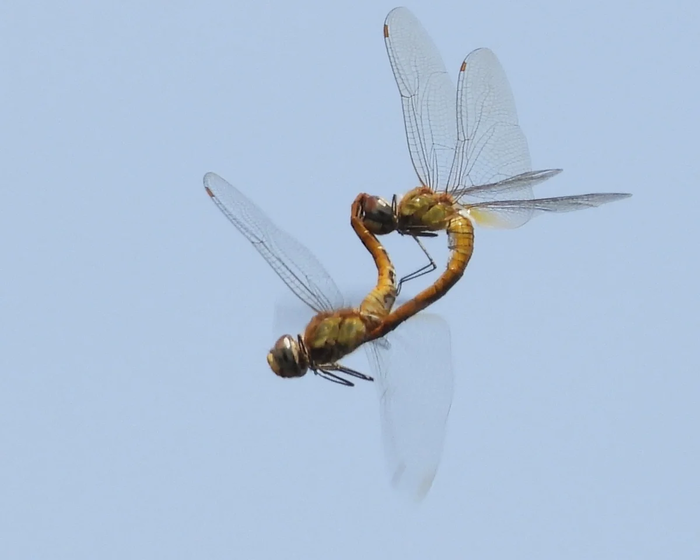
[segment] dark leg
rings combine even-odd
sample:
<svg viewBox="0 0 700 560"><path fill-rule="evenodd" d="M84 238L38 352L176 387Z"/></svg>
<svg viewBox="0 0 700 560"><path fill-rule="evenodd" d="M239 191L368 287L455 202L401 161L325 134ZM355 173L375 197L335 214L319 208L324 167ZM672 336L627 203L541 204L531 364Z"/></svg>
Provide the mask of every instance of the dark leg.
<svg viewBox="0 0 700 560"><path fill-rule="evenodd" d="M417 236L412 236L430 262L419 269L400 279L398 284L397 295L400 294L403 283L412 280L429 273L433 272L437 268L435 263L430 255L420 241Z"/></svg>
<svg viewBox="0 0 700 560"><path fill-rule="evenodd" d="M337 364L331 364L315 371L315 373L326 380L346 386L353 387L354 383L341 377L332 372L342 373L366 381L375 381L372 377L347 367Z"/></svg>

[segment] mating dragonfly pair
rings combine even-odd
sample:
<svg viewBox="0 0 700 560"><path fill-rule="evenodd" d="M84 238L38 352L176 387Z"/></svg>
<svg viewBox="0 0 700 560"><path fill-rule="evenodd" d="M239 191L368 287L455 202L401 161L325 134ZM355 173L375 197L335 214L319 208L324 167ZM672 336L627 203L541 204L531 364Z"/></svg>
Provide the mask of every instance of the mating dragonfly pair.
<svg viewBox="0 0 700 560"><path fill-rule="evenodd" d="M352 380L377 381L380 391L383 434L394 484L420 499L428 492L437 471L452 394L452 380L449 332L439 326L409 340L413 348L411 360L398 369L401 358L385 338L396 328L446 294L463 275L473 251L474 224L500 228L518 228L539 213L571 211L593 207L630 196L613 192L549 198L534 198L532 187L561 172L557 169L532 171L526 138L519 126L514 101L506 76L495 55L489 49L478 49L469 54L460 67L456 91L436 47L416 18L406 8L396 8L386 17L384 34L388 55L401 97L409 152L421 186L389 201L361 193L351 205L351 226L374 260L378 275L377 285L357 308L348 306L332 278L308 249L276 227L263 212L234 187L212 172L203 177L206 191L219 208L260 253L291 290L316 313L302 335L282 335L266 357L273 372L284 378L300 377L311 371L329 381L352 387ZM418 238L436 236L441 230L447 233L450 256L444 273L430 286L397 308L393 306L402 283L435 270L436 265ZM376 237L396 231L417 241L430 262L398 282L390 258ZM362 345L366 349L374 377L346 367L339 361Z"/></svg>

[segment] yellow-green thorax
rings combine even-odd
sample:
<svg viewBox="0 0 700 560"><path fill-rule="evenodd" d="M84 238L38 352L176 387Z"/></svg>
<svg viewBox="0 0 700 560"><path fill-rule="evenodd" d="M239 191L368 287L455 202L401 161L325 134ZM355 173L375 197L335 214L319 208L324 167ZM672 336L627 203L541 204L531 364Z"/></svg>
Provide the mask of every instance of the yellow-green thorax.
<svg viewBox="0 0 700 560"><path fill-rule="evenodd" d="M416 187L404 195L397 209L398 231L411 234L411 230L434 231L440 231L446 229L450 220L456 213L450 197L436 193L427 187Z"/></svg>
<svg viewBox="0 0 700 560"><path fill-rule="evenodd" d="M308 325L303 336L304 342L311 362L317 364L329 364L334 363L353 351L363 343L371 326L367 317L363 317L357 310L348 309L338 311L318 314Z"/></svg>

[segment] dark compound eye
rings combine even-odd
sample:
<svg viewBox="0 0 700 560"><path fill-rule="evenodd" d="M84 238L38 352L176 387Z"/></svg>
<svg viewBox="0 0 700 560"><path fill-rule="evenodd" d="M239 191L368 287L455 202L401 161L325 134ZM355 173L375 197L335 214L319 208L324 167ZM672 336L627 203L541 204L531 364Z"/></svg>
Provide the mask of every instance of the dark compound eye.
<svg viewBox="0 0 700 560"><path fill-rule="evenodd" d="M374 234L379 235L390 233L396 230L396 217L392 205L380 197L374 196L369 196L365 201L363 209L364 213L363 223L368 230Z"/></svg>
<svg viewBox="0 0 700 560"><path fill-rule="evenodd" d="M301 359L300 355L299 346L295 339L289 335L285 335L277 341L267 357L268 364L276 375L287 378L292 377L302 377L306 372L308 367L305 361Z"/></svg>
<svg viewBox="0 0 700 560"><path fill-rule="evenodd" d="M294 356L292 350L288 348L285 348L281 350L280 355L281 359L287 364L295 362L294 361Z"/></svg>

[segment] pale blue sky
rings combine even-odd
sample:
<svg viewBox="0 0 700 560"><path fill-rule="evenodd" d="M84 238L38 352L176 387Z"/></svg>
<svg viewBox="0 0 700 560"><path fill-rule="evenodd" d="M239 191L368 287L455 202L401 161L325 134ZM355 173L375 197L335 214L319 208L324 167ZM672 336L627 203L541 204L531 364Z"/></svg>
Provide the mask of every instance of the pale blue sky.
<svg viewBox="0 0 700 560"><path fill-rule="evenodd" d="M286 288L205 195L200 182L205 171L216 171L266 208L273 220L313 249L344 289L362 293L374 280L373 266L348 227L349 204L360 190L388 196L416 185L404 138L399 98L385 53L381 27L392 2L209 2L5 2L0 10L2 84L0 122L2 276L0 286L0 557L9 559L298 558L692 559L700 557L700 382L698 353L698 115L698 4L694 2L414 2L408 6L430 32L454 77L465 54L482 45L494 50L509 76L535 168L563 167L564 173L541 186L543 196L598 191L630 191L634 198L595 210L536 219L515 232L477 231L475 255L463 280L435 308L451 325L456 386L442 464L431 492L420 507L409 506L392 492L383 466L376 395L370 385L350 391L312 378L286 382L269 373L264 356L278 334L273 317ZM398 238L385 242L401 272L421 258L409 241ZM444 263L444 237L430 245ZM362 355L349 363L366 367Z"/></svg>

